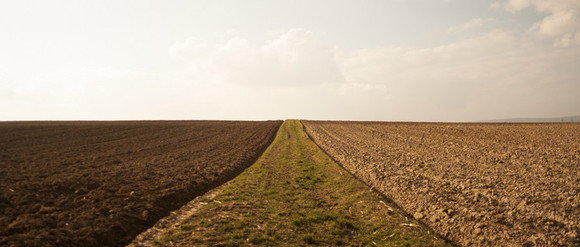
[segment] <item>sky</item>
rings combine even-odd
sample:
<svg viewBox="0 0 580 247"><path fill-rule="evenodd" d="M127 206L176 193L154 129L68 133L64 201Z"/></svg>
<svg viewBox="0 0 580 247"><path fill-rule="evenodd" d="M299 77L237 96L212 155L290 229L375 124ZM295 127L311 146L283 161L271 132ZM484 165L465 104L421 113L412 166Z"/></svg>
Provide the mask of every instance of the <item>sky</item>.
<svg viewBox="0 0 580 247"><path fill-rule="evenodd" d="M472 121L521 117L560 117L580 114L580 0L391 0L219 1L85 0L56 1L0 0L0 120L193 120L202 119L247 120L300 119L398 121Z"/></svg>

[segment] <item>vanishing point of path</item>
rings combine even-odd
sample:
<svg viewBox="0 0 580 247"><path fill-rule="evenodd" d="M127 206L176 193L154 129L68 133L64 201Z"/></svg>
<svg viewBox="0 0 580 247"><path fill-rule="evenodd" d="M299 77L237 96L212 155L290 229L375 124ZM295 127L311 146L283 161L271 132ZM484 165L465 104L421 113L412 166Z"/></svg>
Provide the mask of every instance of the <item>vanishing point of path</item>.
<svg viewBox="0 0 580 247"><path fill-rule="evenodd" d="M222 186L216 194L196 201L200 206L193 214L179 224L177 228L154 241L153 245L168 246L315 246L444 246L448 244L367 186L355 178L334 162L310 140L303 130L300 122L296 120L289 120L284 122L274 141L257 162L233 180Z"/></svg>

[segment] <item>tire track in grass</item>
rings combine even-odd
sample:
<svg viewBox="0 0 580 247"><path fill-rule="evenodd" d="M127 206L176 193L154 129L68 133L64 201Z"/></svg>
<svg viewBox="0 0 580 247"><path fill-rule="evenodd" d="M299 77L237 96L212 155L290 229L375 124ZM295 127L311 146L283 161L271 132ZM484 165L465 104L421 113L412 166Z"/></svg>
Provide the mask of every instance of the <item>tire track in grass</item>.
<svg viewBox="0 0 580 247"><path fill-rule="evenodd" d="M202 198L198 203L204 205L191 216L180 224L180 227L152 242L155 246L249 246L256 245L265 246L294 245L298 246L311 245L334 246L344 245L367 246L444 246L448 244L386 200L335 163L307 137L298 120L289 120L284 122L274 141L257 162L232 181L224 186L220 192L212 198Z"/></svg>

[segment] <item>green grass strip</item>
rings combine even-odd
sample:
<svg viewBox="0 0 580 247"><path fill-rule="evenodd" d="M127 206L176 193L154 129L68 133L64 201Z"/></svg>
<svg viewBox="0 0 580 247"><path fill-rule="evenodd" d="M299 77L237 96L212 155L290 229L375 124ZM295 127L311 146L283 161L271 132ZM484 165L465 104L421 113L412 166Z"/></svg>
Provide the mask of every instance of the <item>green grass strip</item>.
<svg viewBox="0 0 580 247"><path fill-rule="evenodd" d="M184 222L179 229L155 241L155 245L180 246L309 246L445 246L446 243L399 209L385 201L383 197L355 178L334 162L308 138L299 121L289 120L284 122L272 144L257 162L237 177L193 216Z"/></svg>

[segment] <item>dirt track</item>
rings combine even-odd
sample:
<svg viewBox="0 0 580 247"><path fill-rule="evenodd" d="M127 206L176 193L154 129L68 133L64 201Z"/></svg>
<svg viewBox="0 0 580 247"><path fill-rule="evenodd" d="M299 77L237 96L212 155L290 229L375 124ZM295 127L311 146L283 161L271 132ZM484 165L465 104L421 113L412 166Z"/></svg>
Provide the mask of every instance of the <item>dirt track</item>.
<svg viewBox="0 0 580 247"><path fill-rule="evenodd" d="M580 198L580 124L454 124L303 121L306 130L313 138L315 142L351 172L395 201L412 215L428 224L440 233L463 245L492 245L496 246L547 245L579 246Z"/></svg>
<svg viewBox="0 0 580 247"><path fill-rule="evenodd" d="M232 178L254 162L273 139L282 121L256 122L202 121L153 121L145 122L0 122L0 246L122 246L142 231L153 225L157 220L195 197Z"/></svg>

